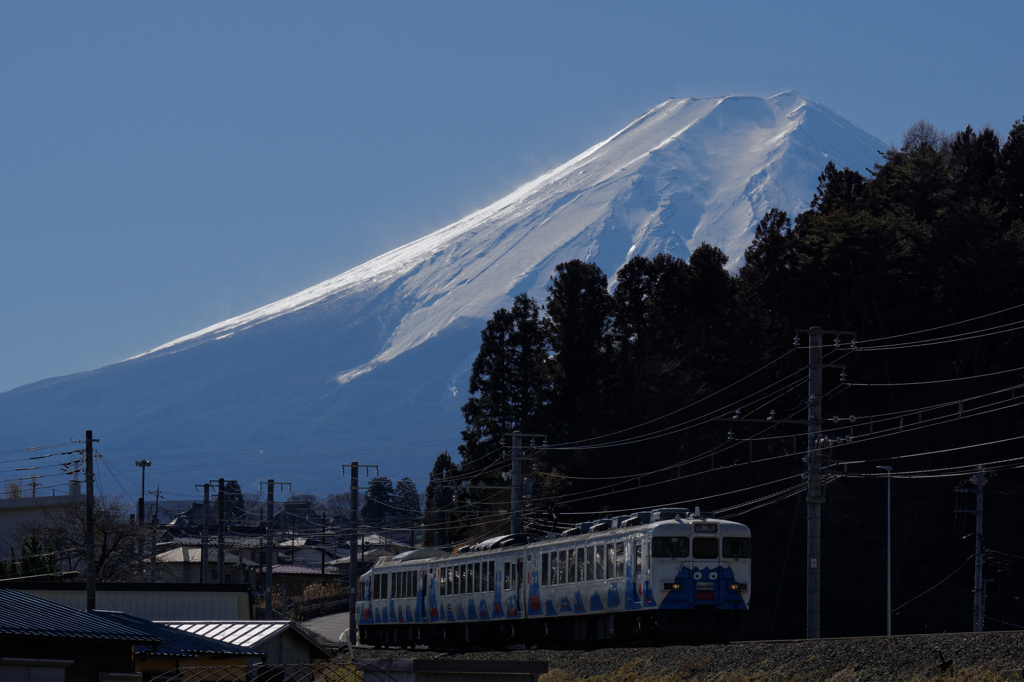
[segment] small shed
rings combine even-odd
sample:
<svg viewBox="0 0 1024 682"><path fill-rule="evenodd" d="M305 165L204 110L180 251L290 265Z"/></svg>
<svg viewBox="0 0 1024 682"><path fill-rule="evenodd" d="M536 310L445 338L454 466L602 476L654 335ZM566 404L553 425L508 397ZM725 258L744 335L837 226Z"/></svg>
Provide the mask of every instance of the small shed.
<svg viewBox="0 0 1024 682"><path fill-rule="evenodd" d="M259 650L266 654L264 661L267 665L283 665L306 664L332 659L334 655L323 646L322 638L301 628L291 621L159 621L164 625L186 632L217 640L226 643Z"/></svg>

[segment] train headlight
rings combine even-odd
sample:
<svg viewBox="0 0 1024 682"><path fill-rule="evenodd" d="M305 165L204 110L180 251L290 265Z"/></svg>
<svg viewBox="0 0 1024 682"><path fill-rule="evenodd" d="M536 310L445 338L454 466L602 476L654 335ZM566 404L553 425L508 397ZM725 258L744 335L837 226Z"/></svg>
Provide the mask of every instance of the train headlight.
<svg viewBox="0 0 1024 682"><path fill-rule="evenodd" d="M729 584L729 591L742 592L747 591L747 583L733 582Z"/></svg>
<svg viewBox="0 0 1024 682"><path fill-rule="evenodd" d="M676 582L677 583L664 583L664 589L668 591L681 589L681 584Z"/></svg>

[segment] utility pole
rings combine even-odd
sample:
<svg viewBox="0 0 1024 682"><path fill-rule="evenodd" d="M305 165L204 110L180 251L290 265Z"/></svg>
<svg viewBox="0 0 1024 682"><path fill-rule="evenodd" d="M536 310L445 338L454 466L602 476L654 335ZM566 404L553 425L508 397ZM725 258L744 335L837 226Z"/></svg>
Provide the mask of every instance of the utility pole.
<svg viewBox="0 0 1024 682"><path fill-rule="evenodd" d="M808 482L807 503L807 595L806 638L811 639L820 638L821 544L821 520L824 498L821 473L822 369L822 328L813 326L809 331L808 429L807 456L807 478Z"/></svg>
<svg viewBox="0 0 1024 682"><path fill-rule="evenodd" d="M887 623L886 632L887 636L892 636L892 605L891 598L892 594L891 571L891 481L892 466L884 465L875 467L886 472L887 482L887 548L886 552L887 562Z"/></svg>
<svg viewBox="0 0 1024 682"><path fill-rule="evenodd" d="M224 584L225 534L225 504L224 481L223 477L218 479L218 563L217 567L218 575L218 584Z"/></svg>
<svg viewBox="0 0 1024 682"><path fill-rule="evenodd" d="M155 491L149 491L155 495L155 504L154 515L152 519L151 536L151 568L150 575L152 581L156 568L157 546L157 538L159 523L159 501L162 496L159 484Z"/></svg>
<svg viewBox="0 0 1024 682"><path fill-rule="evenodd" d="M512 534L522 533L522 434L519 430L512 433L512 470L511 493L511 526L510 530Z"/></svg>
<svg viewBox="0 0 1024 682"><path fill-rule="evenodd" d="M356 642L356 611L358 574L357 551L358 499L359 464L354 460L350 466L351 479L350 484L350 532L349 543L350 547L349 558L349 598L348 602L349 616L349 644L353 646ZM369 477L369 469L374 469L375 475L380 475L377 465L362 465ZM346 466L342 465L342 475L344 475Z"/></svg>
<svg viewBox="0 0 1024 682"><path fill-rule="evenodd" d="M515 431L511 435L512 443L511 452L512 466L510 482L511 503L510 534L518 534L523 532L522 513L522 507L524 487L523 470L523 463L524 459L522 441L524 434L519 431ZM535 434L527 434L533 439L545 439L545 435Z"/></svg>
<svg viewBox="0 0 1024 682"><path fill-rule="evenodd" d="M264 587L265 593L265 620L273 620L273 605L272 578L274 543L273 520L274 491L275 485L282 487L286 485L290 487L290 483L275 483L273 478L265 482L268 491L266 524L265 581ZM260 482L261 489L264 482Z"/></svg>
<svg viewBox="0 0 1024 682"><path fill-rule="evenodd" d="M983 486L988 482L983 465L978 465L978 472L970 478L970 482L975 485L975 490L967 489L955 489L956 492L974 493L976 497L976 507L974 511L967 510L956 513L973 513L976 518L975 543L975 565L974 588L973 621L973 632L980 632L984 631L984 592L985 588L983 578Z"/></svg>
<svg viewBox="0 0 1024 682"><path fill-rule="evenodd" d="M139 525L144 525L144 506L145 484L145 471L147 467L151 466L151 460L136 460L135 465L142 468L142 478L139 502L138 501L137 519Z"/></svg>
<svg viewBox="0 0 1024 682"><path fill-rule="evenodd" d="M206 584L209 578L208 573L208 510L210 498L210 483L203 483L204 498L202 514L201 539L201 551L200 582Z"/></svg>
<svg viewBox="0 0 1024 682"><path fill-rule="evenodd" d="M95 552L95 511L93 457L93 443L99 441L93 439L92 430L86 430L86 449L85 447L86 467L86 541L87 565L86 571L87 593L87 611L96 610L96 575Z"/></svg>

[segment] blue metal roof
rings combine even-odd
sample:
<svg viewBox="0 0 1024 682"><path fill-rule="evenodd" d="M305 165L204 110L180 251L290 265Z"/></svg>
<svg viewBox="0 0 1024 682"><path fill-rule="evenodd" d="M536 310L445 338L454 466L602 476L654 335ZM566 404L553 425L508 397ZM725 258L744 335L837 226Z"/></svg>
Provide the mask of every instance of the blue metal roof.
<svg viewBox="0 0 1024 682"><path fill-rule="evenodd" d="M127 626L89 613L80 611L11 589L0 589L0 635L21 635L43 637L114 640L138 643L159 643L160 639Z"/></svg>
<svg viewBox="0 0 1024 682"><path fill-rule="evenodd" d="M112 611L92 611L93 615L124 625L162 640L154 649L151 645L136 645L135 652L153 656L196 657L201 654L239 656L265 656L266 653L255 649L195 634L166 625L142 619L122 612Z"/></svg>

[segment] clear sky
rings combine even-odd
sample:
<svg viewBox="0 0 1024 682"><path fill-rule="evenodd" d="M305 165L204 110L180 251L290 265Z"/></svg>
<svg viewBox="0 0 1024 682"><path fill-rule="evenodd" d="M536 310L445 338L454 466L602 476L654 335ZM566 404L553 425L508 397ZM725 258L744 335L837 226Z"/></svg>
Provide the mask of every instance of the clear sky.
<svg viewBox="0 0 1024 682"><path fill-rule="evenodd" d="M923 117L948 132L990 124L1002 137L1024 112L1024 2L733 2L558 0L531 1L241 2L7 2L0 11L0 391L42 379L105 366L303 289L459 218L617 131L647 109L671 97L768 96L791 89L828 106L885 143L898 142L906 128Z"/></svg>

